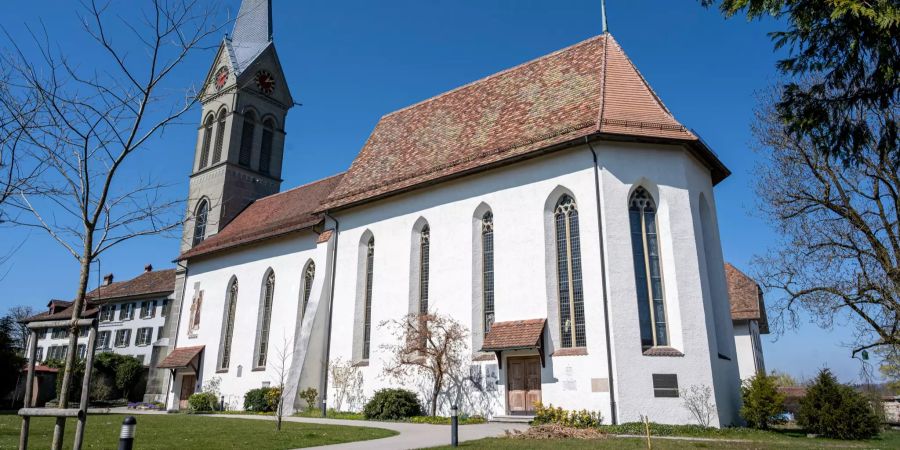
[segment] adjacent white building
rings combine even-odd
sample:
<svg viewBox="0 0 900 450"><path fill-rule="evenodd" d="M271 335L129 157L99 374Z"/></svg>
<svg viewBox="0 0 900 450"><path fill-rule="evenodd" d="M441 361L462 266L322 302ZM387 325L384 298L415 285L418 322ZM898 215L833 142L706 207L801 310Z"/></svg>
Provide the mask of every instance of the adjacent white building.
<svg viewBox="0 0 900 450"><path fill-rule="evenodd" d="M741 380L745 380L759 374L766 374L762 345L761 334L769 334L769 329L762 290L754 280L728 262L725 267L729 293L739 371Z"/></svg>
<svg viewBox="0 0 900 450"><path fill-rule="evenodd" d="M603 34L384 116L347 172L280 193L284 119L292 103L271 37L271 4L265 0L245 0L231 36L224 40L206 80L173 313L166 330L166 352L160 354L150 399L166 400L170 408L184 407L187 397L215 376L230 408L240 408L245 391L277 382L283 372L292 408L306 406L296 392L313 386L331 407L338 396L328 366L348 361L361 373L363 398L384 387L405 387L427 395L419 380L386 377L387 346L398 339L381 324L420 312L450 316L469 329L467 376L440 400L445 414L452 400L465 412L493 417L531 414L535 400L570 409L600 410L606 422L637 421L642 414L662 423L689 423L690 415L682 408L679 389L701 384L713 389L717 426L738 422L739 388L738 359L716 214L714 186L731 173L699 137L671 115L610 34ZM342 408L359 409L360 401Z"/></svg>

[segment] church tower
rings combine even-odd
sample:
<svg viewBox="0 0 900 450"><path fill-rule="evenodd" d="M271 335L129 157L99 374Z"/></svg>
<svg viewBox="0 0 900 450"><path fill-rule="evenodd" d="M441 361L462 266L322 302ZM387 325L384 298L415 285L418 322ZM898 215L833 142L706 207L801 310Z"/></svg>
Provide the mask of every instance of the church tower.
<svg viewBox="0 0 900 450"><path fill-rule="evenodd" d="M278 192L280 188L285 133L283 129L287 113L294 103L287 86L272 38L272 15L271 0L243 0L231 36L225 37L209 70L200 94L202 109L190 179L188 205L180 252L194 247L207 237L217 233L252 201Z"/></svg>

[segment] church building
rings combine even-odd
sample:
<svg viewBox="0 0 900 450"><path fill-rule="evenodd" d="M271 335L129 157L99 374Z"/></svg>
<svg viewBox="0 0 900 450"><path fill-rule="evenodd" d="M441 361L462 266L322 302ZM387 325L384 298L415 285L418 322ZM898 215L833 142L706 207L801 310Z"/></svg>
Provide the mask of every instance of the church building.
<svg viewBox="0 0 900 450"><path fill-rule="evenodd" d="M642 414L660 423L693 423L682 404L681 390L696 385L711 388L716 426L738 423L740 379L713 187L731 174L698 135L674 118L610 33L604 33L383 116L347 171L282 192L285 118L294 102L273 41L271 0L244 0L232 34L224 39L206 78L172 313L166 327L166 346L156 359L148 399L166 400L169 408L185 407L188 396L216 377L228 408L241 409L246 391L285 382L289 411L311 406L358 410L377 389L400 386L417 392L425 404L429 390L418 378L398 379L384 374L398 337L384 325L412 314L438 314L458 321L468 330L465 376L439 398L439 412L445 413L457 402L461 412L496 419L534 413L534 403L601 412L604 423L636 422ZM329 369L340 366L359 374L358 395L349 395L346 386L336 386ZM310 386L320 392L316 405L307 405L298 393Z"/></svg>

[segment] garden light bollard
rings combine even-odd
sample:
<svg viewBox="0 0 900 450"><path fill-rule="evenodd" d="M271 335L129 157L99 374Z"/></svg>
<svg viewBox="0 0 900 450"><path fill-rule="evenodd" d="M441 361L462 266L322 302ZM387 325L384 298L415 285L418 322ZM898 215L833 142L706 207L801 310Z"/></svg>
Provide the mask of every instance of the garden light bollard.
<svg viewBox="0 0 900 450"><path fill-rule="evenodd" d="M327 418L327 398L323 395L322 401L321 412L323 418Z"/></svg>
<svg viewBox="0 0 900 450"><path fill-rule="evenodd" d="M220 396L220 411L225 411L224 400L224 395Z"/></svg>
<svg viewBox="0 0 900 450"><path fill-rule="evenodd" d="M132 450L134 445L134 440L136 424L136 419L132 416L127 416L123 421L121 429L118 450Z"/></svg>
<svg viewBox="0 0 900 450"><path fill-rule="evenodd" d="M458 447L458 410L457 405L453 404L451 408L451 447Z"/></svg>

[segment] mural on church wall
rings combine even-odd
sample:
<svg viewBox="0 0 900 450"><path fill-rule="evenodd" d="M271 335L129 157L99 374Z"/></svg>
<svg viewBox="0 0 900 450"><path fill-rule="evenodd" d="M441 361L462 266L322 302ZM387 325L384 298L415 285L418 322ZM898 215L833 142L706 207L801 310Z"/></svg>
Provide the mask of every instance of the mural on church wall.
<svg viewBox="0 0 900 450"><path fill-rule="evenodd" d="M197 337L200 326L201 314L201 310L203 299L203 295L204 291L200 290L194 297L190 309L190 314L188 328L188 337L193 338Z"/></svg>

